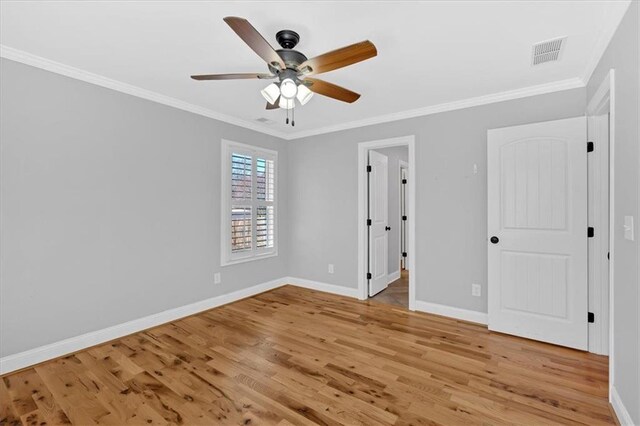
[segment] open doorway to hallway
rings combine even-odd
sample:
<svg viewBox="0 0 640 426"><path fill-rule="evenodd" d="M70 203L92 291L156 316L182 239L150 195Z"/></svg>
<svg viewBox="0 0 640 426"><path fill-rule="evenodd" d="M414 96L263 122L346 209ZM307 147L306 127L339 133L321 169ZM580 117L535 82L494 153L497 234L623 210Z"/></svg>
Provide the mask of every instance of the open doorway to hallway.
<svg viewBox="0 0 640 426"><path fill-rule="evenodd" d="M408 239L408 196L409 154L408 145L402 145L369 150L368 157L370 168L368 190L368 216L371 221L369 227L369 260L371 275L368 295L372 300L408 308L409 296Z"/></svg>

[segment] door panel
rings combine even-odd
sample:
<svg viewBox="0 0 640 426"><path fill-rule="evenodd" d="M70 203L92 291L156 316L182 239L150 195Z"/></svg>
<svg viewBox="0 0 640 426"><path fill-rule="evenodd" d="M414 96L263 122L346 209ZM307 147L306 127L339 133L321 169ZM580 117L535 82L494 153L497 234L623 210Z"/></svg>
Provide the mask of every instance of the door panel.
<svg viewBox="0 0 640 426"><path fill-rule="evenodd" d="M369 270L373 277L369 281L369 296L373 296L386 288L388 284L388 234L386 228L388 224L388 157L375 151L370 151L369 156L369 165L371 165L371 171L369 174L369 217L371 220L371 226L369 226L369 257L370 265Z"/></svg>
<svg viewBox="0 0 640 426"><path fill-rule="evenodd" d="M585 350L587 346L587 178L586 118L579 117L570 119L492 130L488 131L488 225L489 237L498 237L497 243L488 241L488 269L489 329Z"/></svg>

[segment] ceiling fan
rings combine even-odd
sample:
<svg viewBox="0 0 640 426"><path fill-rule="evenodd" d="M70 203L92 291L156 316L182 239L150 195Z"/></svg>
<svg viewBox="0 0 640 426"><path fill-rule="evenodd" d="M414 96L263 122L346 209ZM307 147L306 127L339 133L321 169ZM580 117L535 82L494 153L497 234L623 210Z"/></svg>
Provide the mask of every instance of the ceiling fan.
<svg viewBox="0 0 640 426"><path fill-rule="evenodd" d="M269 84L261 93L267 101L266 110L282 108L287 110L287 124L289 123L288 112L296 106L296 100L302 105L306 104L315 93L349 103L355 102L361 95L339 86L310 76L319 74L348 66L377 56L376 46L368 40L325 53L310 59L294 48L300 40L299 34L291 30L281 30L275 36L282 49L275 50L247 20L239 17L227 17L223 19L248 46L267 63L269 73L249 73L192 75L191 78L197 80L268 79L277 79L277 82ZM293 118L290 124L295 125Z"/></svg>

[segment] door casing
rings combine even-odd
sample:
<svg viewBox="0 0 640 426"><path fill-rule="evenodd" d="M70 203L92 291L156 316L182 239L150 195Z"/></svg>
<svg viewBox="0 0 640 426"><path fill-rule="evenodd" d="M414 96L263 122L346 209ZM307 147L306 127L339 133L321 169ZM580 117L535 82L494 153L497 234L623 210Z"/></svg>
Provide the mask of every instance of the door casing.
<svg viewBox="0 0 640 426"><path fill-rule="evenodd" d="M417 185L413 184L416 175L415 156L415 135L411 135L394 138L362 142L358 144L358 268L358 296L360 300L366 300L368 296L367 273L367 258L368 254L367 239L368 234L366 221L367 207L367 170L368 150L399 146L408 146L409 173L408 214L409 221L408 233L408 263L410 272L409 277L409 310L415 310L416 300L416 282L419 271L415 265L415 229L416 221L411 218L415 218L416 204L415 189Z"/></svg>

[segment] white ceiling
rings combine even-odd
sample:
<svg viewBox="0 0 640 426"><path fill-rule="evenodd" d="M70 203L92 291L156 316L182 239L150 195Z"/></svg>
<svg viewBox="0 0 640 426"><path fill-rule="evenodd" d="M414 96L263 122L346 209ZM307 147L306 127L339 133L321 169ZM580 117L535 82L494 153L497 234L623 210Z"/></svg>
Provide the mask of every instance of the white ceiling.
<svg viewBox="0 0 640 426"><path fill-rule="evenodd" d="M54 61L187 103L242 124L289 138L384 119L389 115L509 91L557 82L553 87L580 85L588 77L626 10L629 1L603 1L329 2L45 2L2 2L0 8L0 42L5 47ZM362 97L352 105L316 95L305 107L296 108L296 128L284 125L284 110L264 111L265 103L259 92L266 81L254 80L197 82L188 78L192 73L265 72L266 66L221 19L228 15L246 17L273 46L277 46L274 33L283 28L296 30L302 38L297 48L309 57L369 38L378 48L378 57L318 77L361 93ZM568 36L560 62L531 67L531 44L560 36ZM271 118L276 122L264 126L254 120L261 117Z"/></svg>

